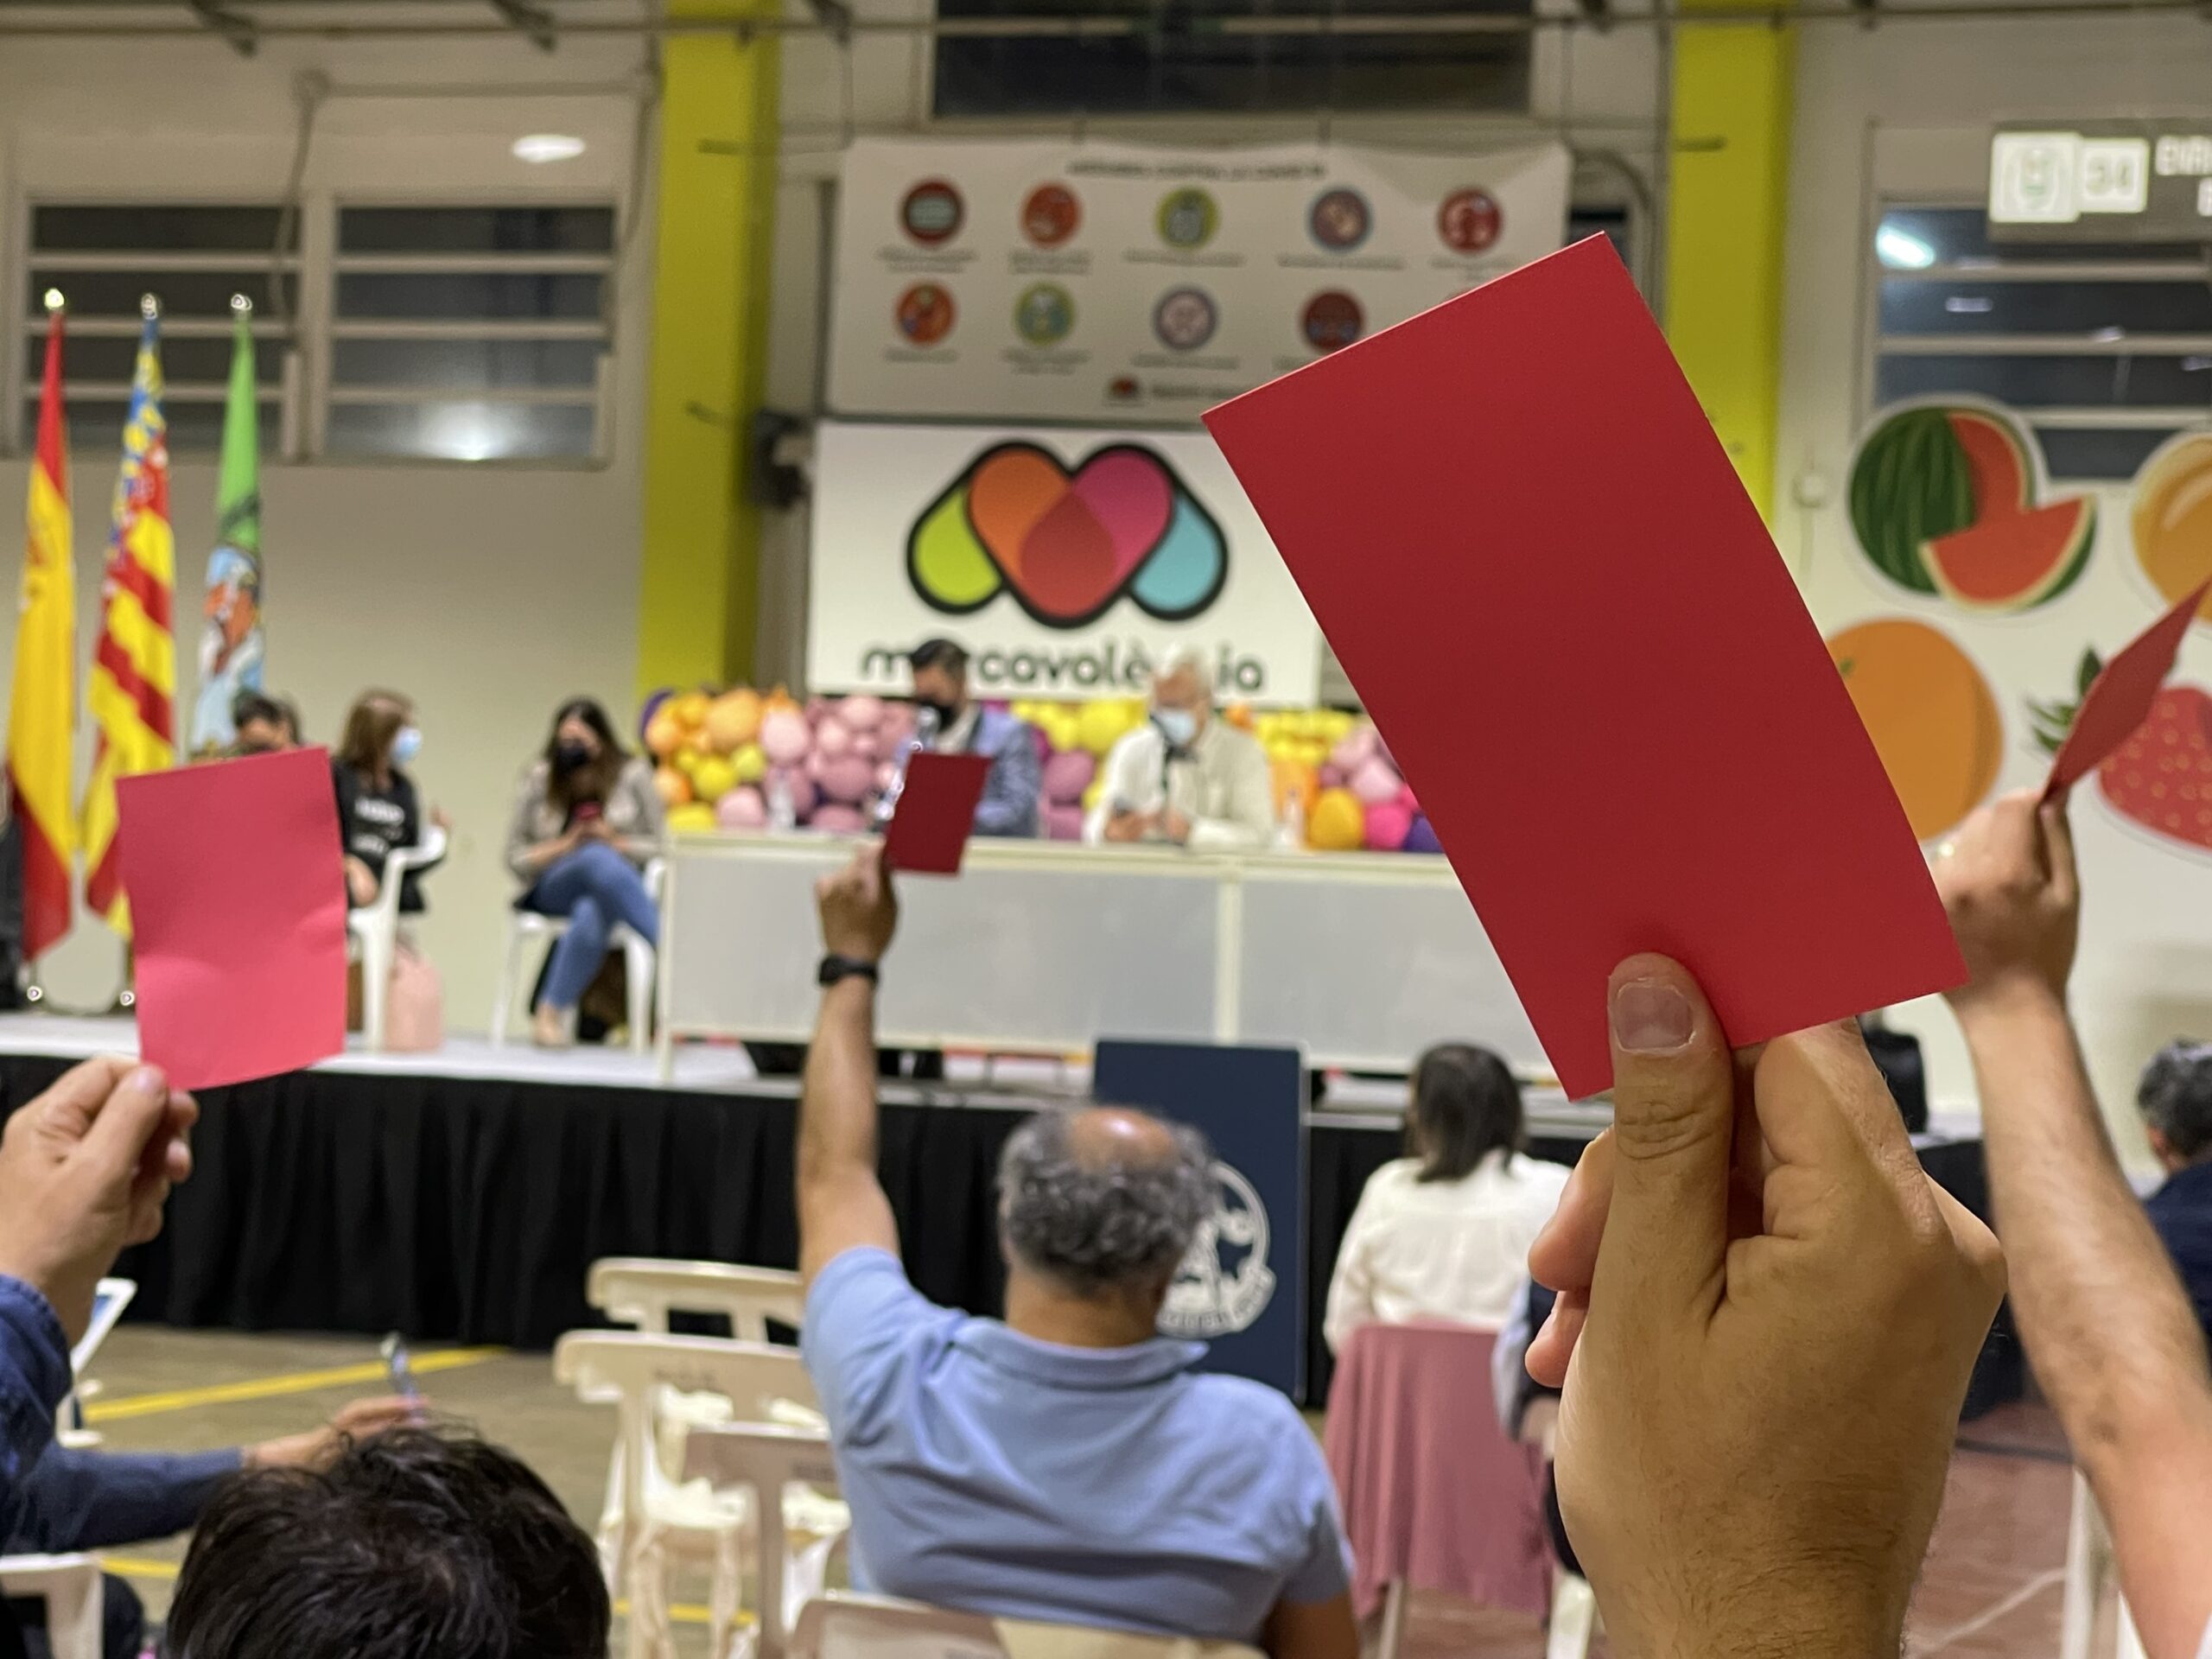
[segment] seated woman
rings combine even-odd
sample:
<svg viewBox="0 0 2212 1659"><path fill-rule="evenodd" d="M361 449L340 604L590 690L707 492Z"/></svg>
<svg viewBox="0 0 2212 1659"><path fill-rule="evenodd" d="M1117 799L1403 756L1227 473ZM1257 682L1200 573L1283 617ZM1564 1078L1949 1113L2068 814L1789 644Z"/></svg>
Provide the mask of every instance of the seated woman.
<svg viewBox="0 0 2212 1659"><path fill-rule="evenodd" d="M422 842L423 819L416 787L406 770L420 752L422 739L410 700L394 691L373 690L364 693L350 709L332 766L350 906L360 909L374 903L379 893L387 855L395 849L416 847ZM417 881L427 865L405 874L399 906L402 914L416 915L426 908ZM432 816L442 826L442 814Z"/></svg>
<svg viewBox="0 0 2212 1659"><path fill-rule="evenodd" d="M543 1046L562 1046L570 1041L574 1013L607 953L613 925L622 923L649 943L658 944L658 913L639 872L662 848L664 812L649 765L624 750L603 709L594 701L577 697L558 709L544 751L522 779L508 839L508 864L527 886L519 906L569 921L552 954L533 1020L533 1038Z"/></svg>
<svg viewBox="0 0 2212 1659"><path fill-rule="evenodd" d="M1569 1171L1522 1153L1522 1103L1519 1083L1497 1055L1465 1044L1443 1044L1422 1053L1414 1072L1406 1128L1407 1156L1382 1166L1368 1182L1342 1241L1327 1300L1324 1337L1336 1352L1361 1324L1444 1320L1496 1330L1506 1323L1526 1278L1529 1247L1555 1207Z"/></svg>

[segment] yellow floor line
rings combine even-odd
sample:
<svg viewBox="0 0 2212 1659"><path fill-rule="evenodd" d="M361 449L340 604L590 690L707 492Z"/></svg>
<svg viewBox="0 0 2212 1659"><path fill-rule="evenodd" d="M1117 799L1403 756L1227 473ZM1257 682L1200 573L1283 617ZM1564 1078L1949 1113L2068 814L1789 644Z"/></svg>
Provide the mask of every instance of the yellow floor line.
<svg viewBox="0 0 2212 1659"><path fill-rule="evenodd" d="M98 1558L105 1572L127 1579L172 1582L179 1576L179 1564L155 1559L101 1554ZM702 1605L672 1604L669 1609L671 1619L678 1623L703 1625L709 1622L710 1610ZM614 1612L626 1618L629 1604L625 1600L615 1603ZM741 1624L751 1624L751 1615L741 1611L737 1617Z"/></svg>
<svg viewBox="0 0 2212 1659"><path fill-rule="evenodd" d="M250 1402L336 1387L387 1382L387 1372L380 1361L317 1370L283 1374L221 1384L90 1402L84 1409L86 1422L96 1425L207 1406ZM417 1376L473 1366L505 1355L509 1351L497 1347L475 1347L416 1353L412 1357L412 1369Z"/></svg>

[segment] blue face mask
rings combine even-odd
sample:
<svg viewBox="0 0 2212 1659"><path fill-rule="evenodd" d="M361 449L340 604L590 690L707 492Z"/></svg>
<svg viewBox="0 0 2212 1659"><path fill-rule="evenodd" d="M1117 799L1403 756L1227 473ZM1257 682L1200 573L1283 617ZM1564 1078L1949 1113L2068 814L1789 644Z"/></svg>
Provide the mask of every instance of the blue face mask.
<svg viewBox="0 0 2212 1659"><path fill-rule="evenodd" d="M1194 739L1198 729L1197 715L1189 709L1154 708L1151 717L1173 747L1186 747Z"/></svg>
<svg viewBox="0 0 2212 1659"><path fill-rule="evenodd" d="M403 766L410 764L418 757L422 746L422 734L419 729L410 725L403 728L395 736L391 748L391 759L394 764Z"/></svg>

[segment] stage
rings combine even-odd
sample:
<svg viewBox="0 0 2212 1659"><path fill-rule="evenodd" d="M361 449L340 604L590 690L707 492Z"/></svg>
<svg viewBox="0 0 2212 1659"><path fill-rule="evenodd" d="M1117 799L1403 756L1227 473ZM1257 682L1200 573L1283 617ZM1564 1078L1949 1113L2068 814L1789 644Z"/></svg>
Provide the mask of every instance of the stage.
<svg viewBox="0 0 2212 1659"><path fill-rule="evenodd" d="M645 1255L790 1267L797 1259L791 1181L797 1080L760 1077L736 1046L683 1046L668 1082L657 1079L652 1057L588 1047L552 1053L455 1037L435 1055L347 1055L300 1073L201 1094L194 1179L174 1195L162 1236L126 1254L119 1270L141 1286L130 1316L191 1327L379 1334L397 1329L414 1339L547 1348L564 1331L595 1323L582 1295L588 1265L603 1255ZM881 1169L912 1279L935 1300L995 1313L1003 1290L993 1188L999 1147L1024 1113L1084 1096L1086 1070L1046 1061L984 1063L955 1058L944 1084L882 1083ZM1368 1175L1399 1152L1399 1084L1337 1081L1308 1119L1306 1224L1306 1403L1324 1401L1331 1370L1320 1320L1336 1249ZM130 1019L0 1014L0 1099L10 1111L76 1061L98 1052L136 1052ZM1605 1110L1535 1096L1529 1104L1533 1152L1567 1163L1606 1119ZM1979 1214L1989 1210L1978 1139L1916 1138L1929 1173ZM2019 1356L2005 1315L1976 1378L1974 1408L2018 1395Z"/></svg>

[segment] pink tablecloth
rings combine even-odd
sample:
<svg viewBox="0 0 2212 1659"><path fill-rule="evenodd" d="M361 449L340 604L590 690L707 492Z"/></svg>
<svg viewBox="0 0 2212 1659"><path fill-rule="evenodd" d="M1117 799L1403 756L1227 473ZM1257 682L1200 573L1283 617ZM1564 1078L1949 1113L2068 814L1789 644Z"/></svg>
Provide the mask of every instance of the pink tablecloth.
<svg viewBox="0 0 2212 1659"><path fill-rule="evenodd" d="M1338 1361L1324 1440L1356 1560L1354 1602L1363 1618L1376 1608L1389 1582L1402 1579L1415 1588L1451 1592L1484 1605L1541 1615L1548 1605L1552 1563L1541 1508L1542 1461L1539 1449L1508 1441L1498 1427L1489 1382L1493 1334L1458 1325L1366 1325L1355 1332Z"/></svg>

